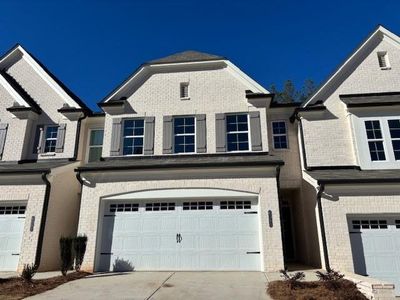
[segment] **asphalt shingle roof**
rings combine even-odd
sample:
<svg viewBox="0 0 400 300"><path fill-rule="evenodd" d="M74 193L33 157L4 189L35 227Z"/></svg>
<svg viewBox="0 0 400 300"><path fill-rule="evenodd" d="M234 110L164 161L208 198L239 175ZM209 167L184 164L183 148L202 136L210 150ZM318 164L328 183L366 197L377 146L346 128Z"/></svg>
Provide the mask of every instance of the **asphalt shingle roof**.
<svg viewBox="0 0 400 300"><path fill-rule="evenodd" d="M386 170L370 170L348 169L327 169L325 170L319 170L307 171L305 172L315 179L320 183L347 183L378 182L383 183L396 182L400 182L400 169Z"/></svg>
<svg viewBox="0 0 400 300"><path fill-rule="evenodd" d="M217 60L221 60L225 59L224 57L216 55L201 52L190 50L186 51L177 53L161 58L149 61L145 64L157 64L172 63L189 62L206 61Z"/></svg>
<svg viewBox="0 0 400 300"><path fill-rule="evenodd" d="M77 169L83 171L121 170L124 169L150 169L173 168L209 167L220 166L251 166L274 165L283 165L283 161L277 157L264 152L255 152L257 153L235 154L226 153L222 154L207 154L155 156L131 157L124 157L108 159L105 161L89 163Z"/></svg>

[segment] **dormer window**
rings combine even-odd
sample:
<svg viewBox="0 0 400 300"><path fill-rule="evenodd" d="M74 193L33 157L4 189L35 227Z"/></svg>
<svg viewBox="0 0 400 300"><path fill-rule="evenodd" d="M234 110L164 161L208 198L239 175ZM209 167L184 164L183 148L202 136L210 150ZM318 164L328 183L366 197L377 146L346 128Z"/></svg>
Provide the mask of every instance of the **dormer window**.
<svg viewBox="0 0 400 300"><path fill-rule="evenodd" d="M189 83L187 82L185 82L180 84L180 98L184 100L190 99L189 98Z"/></svg>
<svg viewBox="0 0 400 300"><path fill-rule="evenodd" d="M379 52L377 53L379 66L382 70L390 69L390 66L387 52L386 51L384 52Z"/></svg>
<svg viewBox="0 0 400 300"><path fill-rule="evenodd" d="M58 132L58 126L48 126L46 127L45 136L45 143L44 152L47 153L52 153L56 152L56 147Z"/></svg>

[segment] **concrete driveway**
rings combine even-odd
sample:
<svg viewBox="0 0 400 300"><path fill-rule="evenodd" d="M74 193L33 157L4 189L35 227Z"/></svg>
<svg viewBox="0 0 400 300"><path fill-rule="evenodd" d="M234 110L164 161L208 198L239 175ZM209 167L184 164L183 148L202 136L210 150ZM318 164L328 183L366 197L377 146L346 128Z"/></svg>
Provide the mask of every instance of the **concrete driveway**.
<svg viewBox="0 0 400 300"><path fill-rule="evenodd" d="M140 299L161 299L165 300L188 299L196 300L205 299L209 300L218 299L270 299L266 293L266 278L264 274L260 272L132 272L134 273L102 274L98 274L79 280L67 283L55 289L27 299Z"/></svg>

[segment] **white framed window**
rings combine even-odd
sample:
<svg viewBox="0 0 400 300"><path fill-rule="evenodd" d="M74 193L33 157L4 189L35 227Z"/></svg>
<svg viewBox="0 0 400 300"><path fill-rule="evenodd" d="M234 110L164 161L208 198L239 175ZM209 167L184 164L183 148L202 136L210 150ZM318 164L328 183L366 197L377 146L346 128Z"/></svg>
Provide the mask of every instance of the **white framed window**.
<svg viewBox="0 0 400 300"><path fill-rule="evenodd" d="M371 161L385 161L386 159L385 151L384 146L384 140L381 128L380 121L378 120L367 120L365 121L364 121L367 137L369 150Z"/></svg>
<svg viewBox="0 0 400 300"><path fill-rule="evenodd" d="M187 82L182 82L180 85L180 98L183 99L187 99L191 98L189 96L189 83Z"/></svg>
<svg viewBox="0 0 400 300"><path fill-rule="evenodd" d="M128 119L123 121L123 155L143 155L144 135L144 119Z"/></svg>
<svg viewBox="0 0 400 300"><path fill-rule="evenodd" d="M57 138L58 134L58 126L46 126L45 129L45 143L44 152L47 153L54 153L56 149Z"/></svg>
<svg viewBox="0 0 400 300"><path fill-rule="evenodd" d="M101 157L102 153L103 140L104 130L103 128L93 128L95 129L90 129L89 134L88 152L87 157L88 157L87 162L99 161Z"/></svg>
<svg viewBox="0 0 400 300"><path fill-rule="evenodd" d="M390 134L392 149L393 147L393 152L395 160L398 161L400 160L400 119L390 119L389 121L388 119L388 125Z"/></svg>
<svg viewBox="0 0 400 300"><path fill-rule="evenodd" d="M353 127L360 167L363 169L396 169L400 168L400 116L394 114L390 116L377 116L373 117L369 116L359 116L353 115L352 118Z"/></svg>
<svg viewBox="0 0 400 300"><path fill-rule="evenodd" d="M195 120L195 116L188 116L186 117L174 117L173 121L174 143L174 153L195 153L196 146L195 143L196 138Z"/></svg>
<svg viewBox="0 0 400 300"><path fill-rule="evenodd" d="M390 69L390 66L388 54L386 51L381 51L383 52L378 52L377 54L379 66L382 70Z"/></svg>
<svg viewBox="0 0 400 300"><path fill-rule="evenodd" d="M226 124L227 146L227 151L233 152L236 151L249 151L250 147L248 114L231 114L226 116Z"/></svg>
<svg viewBox="0 0 400 300"><path fill-rule="evenodd" d="M287 125L285 121L272 121L272 131L273 143L274 149L288 149L287 127Z"/></svg>

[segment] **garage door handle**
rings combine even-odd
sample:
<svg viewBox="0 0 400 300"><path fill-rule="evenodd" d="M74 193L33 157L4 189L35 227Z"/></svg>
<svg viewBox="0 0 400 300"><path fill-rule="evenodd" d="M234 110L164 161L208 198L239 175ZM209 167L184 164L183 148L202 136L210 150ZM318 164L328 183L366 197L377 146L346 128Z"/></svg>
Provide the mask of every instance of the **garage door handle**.
<svg viewBox="0 0 400 300"><path fill-rule="evenodd" d="M179 235L179 243L183 242L182 241L182 237L180 233Z"/></svg>
<svg viewBox="0 0 400 300"><path fill-rule="evenodd" d="M177 232L176 237L176 242L179 243L179 234Z"/></svg>

